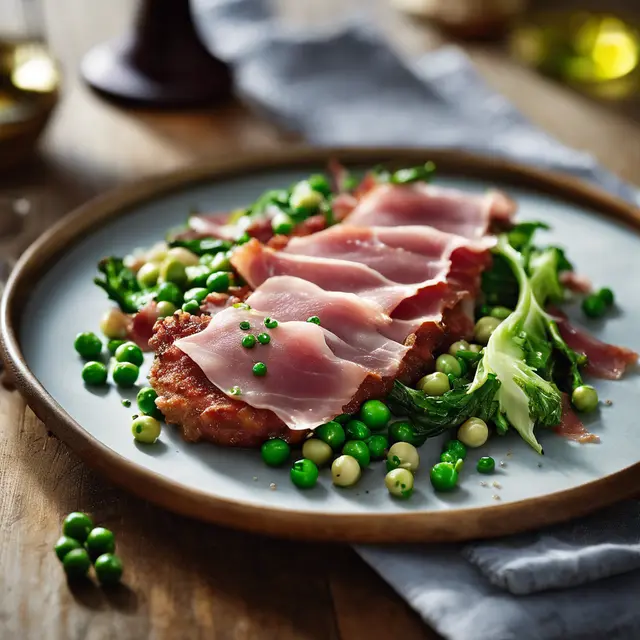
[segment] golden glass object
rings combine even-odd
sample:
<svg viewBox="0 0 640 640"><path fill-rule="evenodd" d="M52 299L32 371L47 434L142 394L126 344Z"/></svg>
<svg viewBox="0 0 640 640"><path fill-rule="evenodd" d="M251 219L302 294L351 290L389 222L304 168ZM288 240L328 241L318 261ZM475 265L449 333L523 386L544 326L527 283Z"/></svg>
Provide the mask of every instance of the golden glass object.
<svg viewBox="0 0 640 640"><path fill-rule="evenodd" d="M640 25L613 15L590 13L559 13L551 12L531 16L513 31L511 38L511 49L517 57L546 74L599 96L611 99L623 99L638 92L640 88Z"/></svg>
<svg viewBox="0 0 640 640"><path fill-rule="evenodd" d="M9 40L0 40L0 169L19 162L31 153L36 141L48 119L57 100L60 76L57 65L45 46L40 42L32 40Z"/></svg>

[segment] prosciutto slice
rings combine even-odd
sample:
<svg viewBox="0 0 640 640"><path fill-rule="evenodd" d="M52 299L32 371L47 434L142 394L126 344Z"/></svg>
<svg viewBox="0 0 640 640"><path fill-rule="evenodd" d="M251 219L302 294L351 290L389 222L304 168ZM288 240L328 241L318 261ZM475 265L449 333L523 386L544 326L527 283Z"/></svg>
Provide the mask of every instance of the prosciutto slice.
<svg viewBox="0 0 640 640"><path fill-rule="evenodd" d="M606 379L620 379L628 367L637 364L638 354L630 349L605 343L595 338L585 331L574 327L562 312L554 308L550 310L556 321L561 335L569 347L578 353L586 355L587 359L586 372L594 377Z"/></svg>
<svg viewBox="0 0 640 640"><path fill-rule="evenodd" d="M335 226L312 236L291 239L284 251L292 254L346 260L366 265L395 283L410 284L447 278L453 269L460 278L459 287L474 287L474 282L462 282L466 275L477 276L480 269L487 266L487 251L494 246L496 241L494 237L487 237L474 241L425 226L381 227L355 227L344 224Z"/></svg>
<svg viewBox="0 0 640 640"><path fill-rule="evenodd" d="M337 356L329 345L333 342L336 350L339 339L322 327L313 323L296 321L282 321L275 329L265 330L264 319L272 314L245 308L231 307L215 315L203 331L176 341L175 345L194 361L213 384L230 397L244 401L252 407L270 410L292 430L312 429L338 415L354 396L371 371L364 366ZM241 347L241 340L248 333L239 327L241 321L250 322L252 334L267 331L272 336L269 345L256 344L252 349ZM254 376L252 369L255 362L264 362L268 368L266 376Z"/></svg>
<svg viewBox="0 0 640 640"><path fill-rule="evenodd" d="M444 278L409 284L394 283L366 265L350 261L294 255L272 250L256 242L251 241L236 250L231 259L234 266L246 281L256 288L270 278L279 275L289 275L309 281L326 291L337 291L354 294L379 306L383 313L405 323L395 322L385 334L401 342L425 323L441 322L443 310L456 304L464 294L454 290Z"/></svg>
<svg viewBox="0 0 640 640"><path fill-rule="evenodd" d="M423 182L405 186L393 185L380 185L367 193L347 218L348 224L358 226L385 226L389 227L417 225L434 227L439 230L469 238L480 238L487 234L492 226L504 226L510 223L516 208L515 203L500 191L490 191L483 195L471 195L461 191L428 185Z"/></svg>
<svg viewBox="0 0 640 640"><path fill-rule="evenodd" d="M320 320L321 326L339 339L329 343L335 355L362 365L384 377L395 377L409 348L388 337L393 321L376 305L353 294L328 292L307 281L289 276L278 276L269 279L252 294L246 301L253 309L270 313L280 321L302 320L316 315Z"/></svg>

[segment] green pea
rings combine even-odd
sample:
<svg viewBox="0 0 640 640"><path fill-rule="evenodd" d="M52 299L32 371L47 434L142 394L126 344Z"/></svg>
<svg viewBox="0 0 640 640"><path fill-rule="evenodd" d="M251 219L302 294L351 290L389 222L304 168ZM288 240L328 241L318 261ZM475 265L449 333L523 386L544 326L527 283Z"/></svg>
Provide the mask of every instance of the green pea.
<svg viewBox="0 0 640 640"><path fill-rule="evenodd" d="M474 335L476 342L486 346L491 336L495 330L501 323L499 319L490 316L486 316L480 318L476 323L474 330Z"/></svg>
<svg viewBox="0 0 640 640"><path fill-rule="evenodd" d="M499 320L504 320L511 315L513 311L507 307L501 306L496 306L491 309L490 316Z"/></svg>
<svg viewBox="0 0 640 640"><path fill-rule="evenodd" d="M582 309L585 315L590 318L600 318L606 313L606 304L602 298L595 294L591 294L585 298L582 303Z"/></svg>
<svg viewBox="0 0 640 640"><path fill-rule="evenodd" d="M342 453L345 455L349 455L356 459L361 468L365 468L369 466L371 459L370 451L366 443L361 440L350 440L343 446Z"/></svg>
<svg viewBox="0 0 640 640"><path fill-rule="evenodd" d="M467 455L467 449L463 443L456 439L452 439L445 443L443 447L443 452L448 451L452 453L459 459L465 459Z"/></svg>
<svg viewBox="0 0 640 640"><path fill-rule="evenodd" d="M194 300L190 300L189 302L185 302L182 306L182 311L191 315L197 315L200 311L200 306L198 302Z"/></svg>
<svg viewBox="0 0 640 640"><path fill-rule="evenodd" d="M313 190L307 181L300 181L293 189L290 197L289 204L292 210L298 215L307 215L315 212L323 201L323 196L318 192Z"/></svg>
<svg viewBox="0 0 640 640"><path fill-rule="evenodd" d="M114 339L113 340L109 340L107 347L111 355L114 355L118 347L127 342L126 340Z"/></svg>
<svg viewBox="0 0 640 640"><path fill-rule="evenodd" d="M213 273L207 278L206 285L209 292L226 292L231 284L229 272L223 271L218 271Z"/></svg>
<svg viewBox="0 0 640 640"><path fill-rule="evenodd" d="M139 367L129 362L120 362L115 365L112 372L113 381L119 386L124 387L132 387L135 383L139 375Z"/></svg>
<svg viewBox="0 0 640 640"><path fill-rule="evenodd" d="M265 363L261 362L257 362L257 363L253 365L252 371L254 376L259 377L264 377L267 373L267 366Z"/></svg>
<svg viewBox="0 0 640 640"><path fill-rule="evenodd" d="M459 458L458 457L453 451L445 451L441 453L440 460L442 462L446 462L455 465Z"/></svg>
<svg viewBox="0 0 640 640"><path fill-rule="evenodd" d="M321 325L321 322L319 317L317 316L312 316L308 318L307 317L307 322L315 324L319 326Z"/></svg>
<svg viewBox="0 0 640 640"><path fill-rule="evenodd" d="M87 514L80 512L73 512L68 514L63 521L62 530L63 534L66 536L74 539L83 544L89 533L93 528L93 523L91 519Z"/></svg>
<svg viewBox="0 0 640 640"><path fill-rule="evenodd" d="M133 420L131 429L134 439L138 442L146 444L151 444L155 443L161 433L161 425L159 421L151 416L146 415L137 417Z"/></svg>
<svg viewBox="0 0 640 640"><path fill-rule="evenodd" d="M269 329L274 329L278 327L278 321L269 317L268 317L264 319L264 326Z"/></svg>
<svg viewBox="0 0 640 640"><path fill-rule="evenodd" d="M261 333L257 335L257 339L260 344L265 345L269 344L271 339L269 335L265 333Z"/></svg>
<svg viewBox="0 0 640 640"><path fill-rule="evenodd" d="M406 499L410 498L413 492L414 481L414 477L412 473L406 469L400 468L396 468L389 471L385 478L385 484L390 494L397 498Z"/></svg>
<svg viewBox="0 0 640 640"><path fill-rule="evenodd" d="M117 584L121 579L123 571L123 566L121 560L115 555L111 553L105 553L96 559L94 567L97 577L100 583L105 586Z"/></svg>
<svg viewBox="0 0 640 640"><path fill-rule="evenodd" d="M198 288L205 287L207 279L212 274L212 268L207 265L198 265L194 266L186 267L187 282L186 285L191 288Z"/></svg>
<svg viewBox="0 0 640 640"><path fill-rule="evenodd" d="M426 394L432 396L441 396L450 390L450 385L448 377L445 373L439 371L427 375L420 379L415 387Z"/></svg>
<svg viewBox="0 0 640 640"><path fill-rule="evenodd" d="M605 303L605 305L609 307L613 305L615 300L613 291L609 288L601 288L597 294L600 299Z"/></svg>
<svg viewBox="0 0 640 640"><path fill-rule="evenodd" d="M319 467L328 463L333 457L333 449L325 442L316 438L309 438L304 443L302 447L302 453L303 457L312 461Z"/></svg>
<svg viewBox="0 0 640 640"><path fill-rule="evenodd" d="M155 417L160 413L154 401L158 398L156 391L150 387L143 387L138 393L136 398L138 407L143 414Z"/></svg>
<svg viewBox="0 0 640 640"><path fill-rule="evenodd" d="M144 357L141 349L134 342L126 342L118 347L115 353L115 359L119 362L129 362L137 366L141 366L144 360Z"/></svg>
<svg viewBox="0 0 640 640"><path fill-rule="evenodd" d="M230 271L232 267L230 259L230 253L226 252L220 252L215 254L209 263L209 266L212 272L219 271Z"/></svg>
<svg viewBox="0 0 640 640"><path fill-rule="evenodd" d="M477 472L484 474L489 474L493 472L495 468L495 460L491 457L482 457L478 460L477 467Z"/></svg>
<svg viewBox="0 0 640 640"><path fill-rule="evenodd" d="M157 312L159 318L163 318L171 315L176 312L177 307L173 303L166 301L162 301L157 304Z"/></svg>
<svg viewBox="0 0 640 640"><path fill-rule="evenodd" d="M328 197L331 193L331 188L327 179L324 175L320 174L312 174L308 179L309 186L314 190Z"/></svg>
<svg viewBox="0 0 640 640"><path fill-rule="evenodd" d="M371 459L378 460L385 458L389 443L388 439L382 435L377 434L369 437L365 441L369 449Z"/></svg>
<svg viewBox="0 0 640 640"><path fill-rule="evenodd" d="M362 406L359 415L361 421L372 430L376 431L384 428L390 420L391 413L388 407L380 400L368 400Z"/></svg>
<svg viewBox="0 0 640 640"><path fill-rule="evenodd" d="M194 287L185 292L184 297L184 302L195 301L200 304L207 296L209 292L206 288L202 287Z"/></svg>
<svg viewBox="0 0 640 640"><path fill-rule="evenodd" d="M389 434L391 442L405 442L412 443L416 437L416 433L413 425L408 422L400 421L392 424L389 428Z"/></svg>
<svg viewBox="0 0 640 640"><path fill-rule="evenodd" d="M272 218L271 222L271 226L274 234L283 235L289 235L293 231L294 227L294 222L288 214L284 212L279 212Z"/></svg>
<svg viewBox="0 0 640 640"><path fill-rule="evenodd" d="M334 421L330 421L316 428L314 432L315 437L316 437L330 445L334 451L338 450L345 444L346 437L344 428L338 423Z"/></svg>
<svg viewBox="0 0 640 640"><path fill-rule="evenodd" d="M462 374L462 367L458 359L449 354L443 354L437 357L435 366L437 371L447 375L452 375L459 378Z"/></svg>
<svg viewBox="0 0 640 640"><path fill-rule="evenodd" d="M90 532L85 543L85 547L91 557L96 558L105 553L112 553L115 549L115 538L113 533L108 529L101 527L96 527Z"/></svg>
<svg viewBox="0 0 640 640"><path fill-rule="evenodd" d="M291 450L289 444L280 438L274 438L264 442L261 448L261 453L263 461L269 466L276 467L283 465L289 458Z"/></svg>
<svg viewBox="0 0 640 640"><path fill-rule="evenodd" d="M352 440L365 440L371 435L371 431L368 426L361 421L357 420L351 420L345 424L345 429L346 437Z"/></svg>
<svg viewBox="0 0 640 640"><path fill-rule="evenodd" d="M439 492L446 492L451 491L456 487L458 480L458 473L453 464L445 462L440 462L433 466L430 473L430 481L435 490Z"/></svg>
<svg viewBox="0 0 640 640"><path fill-rule="evenodd" d="M581 385L574 390L572 394L572 402L576 409L581 412L589 412L596 409L599 401L598 394L595 388L590 385Z"/></svg>
<svg viewBox="0 0 640 640"><path fill-rule="evenodd" d="M349 414L342 414L336 417L332 420L341 424L345 424L351 420L354 417Z"/></svg>
<svg viewBox="0 0 640 640"><path fill-rule="evenodd" d="M185 286L187 282L187 274L185 265L174 257L168 257L160 264L159 275L159 280L163 282L171 282L181 287Z"/></svg>
<svg viewBox="0 0 640 640"><path fill-rule="evenodd" d="M182 302L182 293L179 287L172 282L163 282L158 288L156 295L156 300L158 303L163 302L169 302L177 306Z"/></svg>
<svg viewBox="0 0 640 640"><path fill-rule="evenodd" d="M95 361L90 361L85 364L82 370L82 378L87 385L94 386L104 385L107 380L107 368L103 363Z"/></svg>
<svg viewBox="0 0 640 640"><path fill-rule="evenodd" d="M253 334L250 334L243 336L241 340L241 343L244 348L250 349L254 347L256 343L256 338Z"/></svg>
<svg viewBox="0 0 640 640"><path fill-rule="evenodd" d="M466 351L469 347L469 343L464 340L460 340L451 344L448 351L450 355L456 356L457 352L461 350Z"/></svg>
<svg viewBox="0 0 640 640"><path fill-rule="evenodd" d="M160 273L158 265L149 261L148 263L143 264L136 274L136 278L141 288L148 289L154 287L157 283Z"/></svg>
<svg viewBox="0 0 640 640"><path fill-rule="evenodd" d="M63 558L63 567L68 577L72 579L86 576L91 565L91 561L88 553L83 547L69 551Z"/></svg>
<svg viewBox="0 0 640 640"><path fill-rule="evenodd" d="M311 488L316 485L319 474L318 466L310 460L303 458L293 463L290 474L291 479L294 485L301 489Z"/></svg>
<svg viewBox="0 0 640 640"><path fill-rule="evenodd" d="M99 357L102 350L102 341L92 332L78 333L74 341L74 347L80 356L87 359L95 359Z"/></svg>
<svg viewBox="0 0 640 640"><path fill-rule="evenodd" d="M56 554L59 560L62 562L67 553L68 553L74 549L82 548L82 544L75 539L68 536L61 536L57 541L54 548Z"/></svg>

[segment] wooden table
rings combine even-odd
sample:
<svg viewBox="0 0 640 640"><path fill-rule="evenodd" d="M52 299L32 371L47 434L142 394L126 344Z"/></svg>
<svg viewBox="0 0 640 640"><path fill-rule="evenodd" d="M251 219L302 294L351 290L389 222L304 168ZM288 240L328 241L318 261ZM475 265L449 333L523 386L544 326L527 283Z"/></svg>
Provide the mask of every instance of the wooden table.
<svg viewBox="0 0 640 640"><path fill-rule="evenodd" d="M91 472L65 445L49 435L18 394L2 389L0 400L0 636L8 638L33 639L117 638L294 640L340 638L347 640L401 638L408 640L437 637L352 550L340 545L315 545L278 541L209 526L172 515L111 486ZM170 114L121 110L96 98L78 81L77 70L82 54L92 45L120 33L131 18L130 0L88 3L84 0L49 0L45 2L47 35L65 70L64 97L45 138L40 158L31 166L0 176L0 196L27 196L34 203L33 232L87 199L113 186L149 174L174 169L218 153L279 147L292 141L236 103L211 112ZM534 121L571 146L587 149L622 177L640 184L640 125L521 68L490 46L467 47L488 82L507 96ZM126 565L126 587L110 595L97 588L69 588L52 549L64 514L77 509L87 511L118 534L118 550ZM283 14L297 22L323 21L350 8L367 9L402 51L414 55L442 42L439 36L391 11L386 0L290 0L279 2Z"/></svg>

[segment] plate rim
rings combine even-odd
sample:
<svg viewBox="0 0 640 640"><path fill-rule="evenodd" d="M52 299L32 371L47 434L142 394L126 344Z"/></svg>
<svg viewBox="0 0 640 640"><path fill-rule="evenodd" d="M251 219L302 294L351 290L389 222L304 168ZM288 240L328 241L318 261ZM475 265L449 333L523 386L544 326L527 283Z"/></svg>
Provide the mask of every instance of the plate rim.
<svg viewBox="0 0 640 640"><path fill-rule="evenodd" d="M636 494L640 473L640 461L617 472L572 488L509 503L462 509L392 513L332 513L320 510L304 511L239 502L182 485L165 476L139 466L108 447L87 431L64 410L45 389L28 367L21 350L18 327L32 285L64 250L74 245L88 233L119 217L126 215L132 208L183 189L255 172L326 163L332 157L348 164L402 163L434 160L443 174L486 178L535 189L597 211L601 215L624 222L640 233L640 212L631 205L571 176L530 167L501 158L445 149L386 147L314 148L302 146L282 150L236 154L231 158L218 158L180 170L154 176L122 186L90 200L66 215L34 242L20 258L5 287L0 308L0 350L10 377L36 415L87 464L116 484L142 498L183 515L257 533L307 540L376 543L460 541L501 536L548 525L581 516Z"/></svg>

